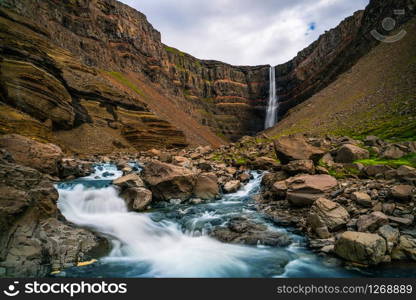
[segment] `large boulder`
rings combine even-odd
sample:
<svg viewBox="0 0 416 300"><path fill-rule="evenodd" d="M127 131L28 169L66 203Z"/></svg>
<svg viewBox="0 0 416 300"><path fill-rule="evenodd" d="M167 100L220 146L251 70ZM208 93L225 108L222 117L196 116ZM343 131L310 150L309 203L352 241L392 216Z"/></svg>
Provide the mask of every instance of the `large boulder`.
<svg viewBox="0 0 416 300"><path fill-rule="evenodd" d="M41 143L30 138L15 134L8 134L6 135L0 136L0 148L4 148L12 155L17 164L33 168L43 173L54 175L58 175L58 164L63 157L63 153L60 147L50 143L47 144Z"/></svg>
<svg viewBox="0 0 416 300"><path fill-rule="evenodd" d="M291 240L286 233L277 232L268 230L267 226L253 222L243 217L237 217L230 220L225 227L216 227L211 234L214 238L226 243L243 244L251 245L255 246L259 244L270 246L278 246L283 247L291 244Z"/></svg>
<svg viewBox="0 0 416 300"><path fill-rule="evenodd" d="M370 195L367 194L369 193L363 192L354 192L352 195L352 199L356 201L359 204L364 207L369 207L370 209L373 205L372 199Z"/></svg>
<svg viewBox="0 0 416 300"><path fill-rule="evenodd" d="M387 159L399 159L406 155L406 151L405 153L402 149L395 145L388 145L384 150L381 155L382 158Z"/></svg>
<svg viewBox="0 0 416 300"><path fill-rule="evenodd" d="M250 164L253 169L262 170L279 170L281 166L277 160L269 157L265 157L261 156L263 157L256 157L252 163Z"/></svg>
<svg viewBox="0 0 416 300"><path fill-rule="evenodd" d="M367 150L351 144L346 144L344 145L338 149L337 154L336 152L335 162L340 163L352 163L356 161L357 160L363 159L367 159L371 156L370 155L369 151Z"/></svg>
<svg viewBox="0 0 416 300"><path fill-rule="evenodd" d="M301 207L311 205L316 200L321 197L325 197L325 193L336 187L338 183L336 179L329 175L298 175L300 176L293 177L286 180L287 190L287 199L292 205Z"/></svg>
<svg viewBox="0 0 416 300"><path fill-rule="evenodd" d="M397 228L393 228L393 227L389 225L385 225L379 228L377 233L385 239L387 243L387 249L390 254L393 248L398 242L400 236L400 232Z"/></svg>
<svg viewBox="0 0 416 300"><path fill-rule="evenodd" d="M146 163L143 170L143 179L153 193L153 197L157 200L166 201L173 199L188 200L192 197L194 188L196 183L197 175L196 173L188 169L173 165L160 162L161 161L151 161Z"/></svg>
<svg viewBox="0 0 416 300"><path fill-rule="evenodd" d="M241 186L241 182L238 180L231 180L224 185L224 189L225 193L233 193L238 191Z"/></svg>
<svg viewBox="0 0 416 300"><path fill-rule="evenodd" d="M310 215L316 215L325 226L331 231L333 231L341 228L347 224L350 218L348 211L338 203L328 200L324 198L318 198L313 205L310 211Z"/></svg>
<svg viewBox="0 0 416 300"><path fill-rule="evenodd" d="M366 215L360 216L358 220L356 226L357 224L358 231L363 232L369 231L370 232L374 232L380 227L389 223L389 219L388 218L384 213L380 212L374 212L369 215Z"/></svg>
<svg viewBox="0 0 416 300"><path fill-rule="evenodd" d="M201 199L206 200L212 200L216 198L220 193L220 189L218 184L218 180L217 176L213 173L203 173L198 175L195 187L194 188L194 196Z"/></svg>
<svg viewBox="0 0 416 300"><path fill-rule="evenodd" d="M411 260L416 261L416 238L409 235L403 235L401 236L400 237L399 244L393 249L392 254L392 259L399 260Z"/></svg>
<svg viewBox="0 0 416 300"><path fill-rule="evenodd" d="M288 163L287 165L283 166L283 170L292 175L301 174L299 173L308 174L315 174L315 168L314 164L312 160L296 160Z"/></svg>
<svg viewBox="0 0 416 300"><path fill-rule="evenodd" d="M301 137L283 137L274 141L274 145L277 158L284 164L286 164L294 160L312 160L316 163L320 160L325 153L320 149L311 145L307 142L305 138Z"/></svg>
<svg viewBox="0 0 416 300"><path fill-rule="evenodd" d="M395 199L402 201L410 201L415 195L416 188L414 186L408 185L396 185L391 188L391 196Z"/></svg>
<svg viewBox="0 0 416 300"><path fill-rule="evenodd" d="M142 211L146 210L149 205L151 204L152 200L152 192L149 190L143 187L133 187L125 189L120 196L125 200L128 208L133 211Z"/></svg>
<svg viewBox="0 0 416 300"><path fill-rule="evenodd" d="M339 237L335 244L334 252L339 256L344 259L351 262L368 265L376 265L386 260L386 254L387 248L385 239L377 234L365 233L349 231L346 231Z"/></svg>
<svg viewBox="0 0 416 300"><path fill-rule="evenodd" d="M126 175L112 181L113 185L119 186L122 190L129 188L137 188L144 187L144 185L143 181L140 177L140 176L134 173L133 173Z"/></svg>

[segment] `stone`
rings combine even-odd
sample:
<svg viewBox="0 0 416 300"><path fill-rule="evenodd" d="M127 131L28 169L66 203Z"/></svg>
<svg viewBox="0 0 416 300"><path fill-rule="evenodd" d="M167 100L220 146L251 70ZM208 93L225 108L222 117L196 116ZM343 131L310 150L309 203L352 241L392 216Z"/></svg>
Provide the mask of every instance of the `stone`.
<svg viewBox="0 0 416 300"><path fill-rule="evenodd" d="M225 193L233 193L238 191L241 185L241 182L238 180L233 180L228 182L224 185L224 189Z"/></svg>
<svg viewBox="0 0 416 300"><path fill-rule="evenodd" d="M325 196L325 193L336 187L338 184L337 180L333 177L328 175L298 175L298 176L290 178L286 180L287 190L287 199L292 205L300 207L305 206L311 205L317 199Z"/></svg>
<svg viewBox="0 0 416 300"><path fill-rule="evenodd" d="M213 173L203 173L198 175L195 187L193 192L195 197L199 198L203 200L212 200L216 198L220 193L220 188L218 184L218 180L217 176Z"/></svg>
<svg viewBox="0 0 416 300"><path fill-rule="evenodd" d="M238 180L240 180L240 182L246 183L250 181L251 177L251 175L250 174L245 172L246 173L243 173L238 176Z"/></svg>
<svg viewBox="0 0 416 300"><path fill-rule="evenodd" d="M179 166L189 168L191 165L191 163L189 159L185 157L181 156L174 156L172 159L172 163Z"/></svg>
<svg viewBox="0 0 416 300"><path fill-rule="evenodd" d="M369 165L371 166L367 166L364 168L364 172L367 176L371 177L375 177L381 174L383 174L383 175L387 172L392 170L392 168L388 166L384 165Z"/></svg>
<svg viewBox="0 0 416 300"><path fill-rule="evenodd" d="M409 226L413 224L414 220L414 217L412 216L413 218L403 218L399 217L389 216L388 218L391 222L396 223L400 225L407 226Z"/></svg>
<svg viewBox="0 0 416 300"><path fill-rule="evenodd" d="M333 158L331 154L330 153L326 153L322 158L321 161L324 165L329 167L333 167L335 163Z"/></svg>
<svg viewBox="0 0 416 300"><path fill-rule="evenodd" d="M342 233L335 244L334 252L340 257L348 261L361 264L370 265L376 265L384 261L387 249L387 244L384 238L376 234L348 231L347 231Z"/></svg>
<svg viewBox="0 0 416 300"><path fill-rule="evenodd" d="M156 157L160 157L162 153L160 150L155 149L151 149L146 152L151 156Z"/></svg>
<svg viewBox="0 0 416 300"><path fill-rule="evenodd" d="M373 202L371 198L367 193L363 192L354 192L352 195L352 199L356 201L359 204L364 207L369 207L370 209L373 205Z"/></svg>
<svg viewBox="0 0 416 300"><path fill-rule="evenodd" d="M128 207L131 210L140 212L146 210L149 205L151 204L152 200L152 192L149 190L145 188L141 187L131 187L126 189L122 192L120 196L125 200Z"/></svg>
<svg viewBox="0 0 416 300"><path fill-rule="evenodd" d="M140 177L140 176L134 173L132 173L127 175L126 175L114 180L113 180L112 184L118 186L123 189L129 188L133 188L144 187L144 185L143 181Z"/></svg>
<svg viewBox="0 0 416 300"><path fill-rule="evenodd" d="M229 167L225 168L225 171L229 174L233 176L237 173L237 169L233 167Z"/></svg>
<svg viewBox="0 0 416 300"><path fill-rule="evenodd" d="M340 163L353 163L357 160L364 159L368 159L370 156L369 151L367 150L351 144L346 144L339 148L336 154L335 161L335 162Z"/></svg>
<svg viewBox="0 0 416 300"><path fill-rule="evenodd" d="M277 232L268 230L266 225L256 223L243 217L237 217L230 220L225 227L216 227L211 234L214 238L226 243L241 244L245 244L255 246L259 244L276 247L276 246L283 247L287 246L291 244L291 240L286 233Z"/></svg>
<svg viewBox="0 0 416 300"><path fill-rule="evenodd" d="M385 150L381 152L381 157L385 159L399 159L406 155L406 153L404 152L398 147L394 145L388 145Z"/></svg>
<svg viewBox="0 0 416 300"><path fill-rule="evenodd" d="M326 153L322 150L309 144L304 137L283 137L274 141L274 146L277 158L284 164L286 164L294 160L312 160L317 164L324 154Z"/></svg>
<svg viewBox="0 0 416 300"><path fill-rule="evenodd" d="M416 180L416 169L412 167L404 165L401 165L396 171L397 176L401 179L408 180Z"/></svg>
<svg viewBox="0 0 416 300"><path fill-rule="evenodd" d="M383 225L378 229L377 233L385 239L387 243L387 249L389 253L391 253L393 248L397 243L399 239L400 233L398 229L396 228L394 228L389 225Z"/></svg>
<svg viewBox="0 0 416 300"><path fill-rule="evenodd" d="M58 162L58 169L59 177L64 179L71 176L75 177L75 178L87 176L93 172L93 163L84 161L80 161L76 159L66 158L64 158Z"/></svg>
<svg viewBox="0 0 416 300"><path fill-rule="evenodd" d="M9 134L0 136L0 148L3 148L11 154L16 163L33 168L43 173L54 175L59 175L58 164L63 157L63 153L60 147L49 143L47 144L41 143L32 139L16 134Z"/></svg>
<svg viewBox="0 0 416 300"><path fill-rule="evenodd" d="M280 169L281 166L277 160L269 157L257 157L251 164L251 165L253 169L262 170L276 170Z"/></svg>
<svg viewBox="0 0 416 300"><path fill-rule="evenodd" d="M389 219L386 215L381 212L374 212L369 215L366 215L360 216L356 224L359 232L374 232L380 227L389 223Z"/></svg>
<svg viewBox="0 0 416 300"><path fill-rule="evenodd" d="M399 240L399 244L393 249L392 254L392 259L397 260L411 260L416 261L416 238L413 237L408 235L402 235Z"/></svg>
<svg viewBox="0 0 416 300"><path fill-rule="evenodd" d="M307 174L315 174L315 168L314 164L312 160L294 160L296 161L291 161L286 165L283 166L283 170L292 175L295 175L300 173Z"/></svg>
<svg viewBox="0 0 416 300"><path fill-rule="evenodd" d="M150 189L152 191L154 199L164 201L168 201L172 199L179 199L183 201L188 200L192 197L197 178L197 174L191 170L170 164L163 163L158 161L151 161L146 163L143 169L142 175L144 181Z"/></svg>
<svg viewBox="0 0 416 300"><path fill-rule="evenodd" d="M402 201L411 201L415 194L415 187L410 185L396 185L391 188L391 196L396 199Z"/></svg>
<svg viewBox="0 0 416 300"><path fill-rule="evenodd" d="M323 224L331 231L337 230L345 226L348 222L350 218L349 214L346 209L339 204L324 198L318 198L314 203L310 211L310 214L314 214L318 216Z"/></svg>

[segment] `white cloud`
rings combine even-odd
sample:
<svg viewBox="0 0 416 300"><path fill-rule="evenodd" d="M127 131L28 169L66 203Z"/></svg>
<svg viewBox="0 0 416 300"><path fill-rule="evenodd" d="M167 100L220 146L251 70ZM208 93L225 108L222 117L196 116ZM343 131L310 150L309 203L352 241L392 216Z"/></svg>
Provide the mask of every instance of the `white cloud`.
<svg viewBox="0 0 416 300"><path fill-rule="evenodd" d="M202 59L214 59L237 65L280 64L289 60L315 40L325 31L336 26L345 18L351 15L357 10L362 9L368 4L369 0L236 0L142 0L138 1L130 0L121 0L125 3L144 13L155 28L161 32L163 42ZM311 31L310 26L313 21L316 25L315 29Z"/></svg>

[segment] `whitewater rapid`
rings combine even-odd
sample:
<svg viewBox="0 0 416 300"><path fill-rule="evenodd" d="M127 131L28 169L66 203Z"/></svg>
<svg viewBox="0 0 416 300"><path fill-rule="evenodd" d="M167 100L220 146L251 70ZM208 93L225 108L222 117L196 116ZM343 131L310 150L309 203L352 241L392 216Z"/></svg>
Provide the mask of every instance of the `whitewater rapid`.
<svg viewBox="0 0 416 300"><path fill-rule="evenodd" d="M124 200L119 196L119 192L110 182L123 175L115 166L108 164L96 166L95 173L87 177L56 185L59 193L58 207L67 220L79 226L88 228L107 238L111 244L111 252L97 263L88 267L67 269L59 276L80 277L175 277L181 278L238 277L320 277L329 274L342 277L349 276L344 269L327 266L302 246L302 237L290 235L294 242L290 247L267 247L262 245L252 246L226 244L211 238L208 234L215 226L224 226L231 217L241 216L268 225L271 230L287 232L282 228L278 228L268 223L257 211L251 196L257 193L260 188L261 175L253 171L253 178L244 188L233 194L225 195L218 201L196 205L182 204L168 204L149 213L141 213L129 212Z"/></svg>

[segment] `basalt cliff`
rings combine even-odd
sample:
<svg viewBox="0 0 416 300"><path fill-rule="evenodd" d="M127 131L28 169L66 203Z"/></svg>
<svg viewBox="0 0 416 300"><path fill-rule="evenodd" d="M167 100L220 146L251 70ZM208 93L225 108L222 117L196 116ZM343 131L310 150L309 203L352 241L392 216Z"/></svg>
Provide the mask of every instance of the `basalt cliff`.
<svg viewBox="0 0 416 300"><path fill-rule="evenodd" d="M44 141L54 142L70 152L85 153L106 153L117 151L143 150L156 147L181 147L191 144L218 146L228 140L236 140L245 135L254 135L263 129L269 89L269 66L232 66L222 62L201 60L161 43L161 35L147 20L143 14L115 0L39 1L6 0L1 2L0 19L1 44L0 49L0 88L1 104L0 133L18 133ZM292 61L276 67L276 80L280 102L280 117L286 116L287 111L327 86L379 43L370 35L370 31L381 26L381 19L391 15L394 8L404 8L407 14L398 17L398 24L406 23L414 13L414 1L384 1L374 0L364 11L360 11L345 20L337 27L325 33L314 43L302 51Z"/></svg>

